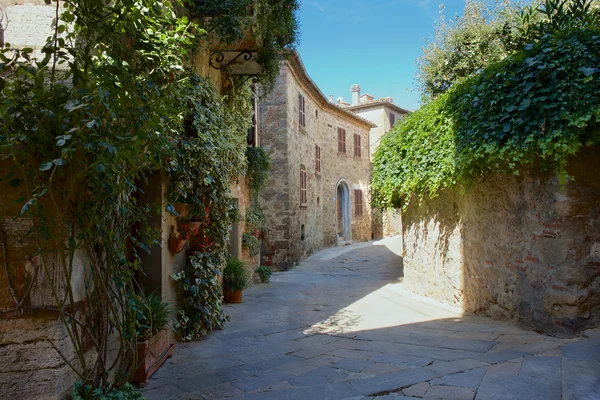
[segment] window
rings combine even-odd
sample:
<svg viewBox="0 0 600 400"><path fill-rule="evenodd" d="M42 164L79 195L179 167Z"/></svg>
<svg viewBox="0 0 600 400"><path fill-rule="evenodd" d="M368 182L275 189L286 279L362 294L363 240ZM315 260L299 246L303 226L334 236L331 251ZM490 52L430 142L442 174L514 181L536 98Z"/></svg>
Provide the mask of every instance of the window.
<svg viewBox="0 0 600 400"><path fill-rule="evenodd" d="M338 153L346 153L346 133L345 129L341 128L338 128Z"/></svg>
<svg viewBox="0 0 600 400"><path fill-rule="evenodd" d="M315 169L316 173L320 173L321 171L321 150L320 146L316 145L315 146Z"/></svg>
<svg viewBox="0 0 600 400"><path fill-rule="evenodd" d="M355 199L354 198L355 208L355 216L362 216L363 214L363 201L362 190L355 189L354 191L354 195Z"/></svg>
<svg viewBox="0 0 600 400"><path fill-rule="evenodd" d="M299 127L302 128L306 128L306 120L305 103L305 99L303 95L299 93L298 96L299 119Z"/></svg>
<svg viewBox="0 0 600 400"><path fill-rule="evenodd" d="M307 201L307 174L306 170L304 166L301 166L300 175L300 205L306 205Z"/></svg>
<svg viewBox="0 0 600 400"><path fill-rule="evenodd" d="M361 136L362 135L354 133L354 157L356 157L360 158L361 156Z"/></svg>
<svg viewBox="0 0 600 400"><path fill-rule="evenodd" d="M395 115L394 113L390 113L389 115L390 121L390 127L393 127L395 123Z"/></svg>

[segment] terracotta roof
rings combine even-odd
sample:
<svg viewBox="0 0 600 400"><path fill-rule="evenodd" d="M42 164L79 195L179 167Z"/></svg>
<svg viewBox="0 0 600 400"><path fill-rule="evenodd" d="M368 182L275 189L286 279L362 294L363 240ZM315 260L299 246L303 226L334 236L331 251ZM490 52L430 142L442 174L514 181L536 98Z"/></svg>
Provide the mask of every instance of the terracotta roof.
<svg viewBox="0 0 600 400"><path fill-rule="evenodd" d="M377 100L374 100L366 103L362 103L357 105L352 105L345 108L348 110L353 111L365 109L379 106L383 105L388 107L397 112L403 114L409 114L409 111L398 106L390 102L385 99L381 99Z"/></svg>
<svg viewBox="0 0 600 400"><path fill-rule="evenodd" d="M375 128L377 125L366 119L350 111L349 108L343 108L335 104L330 103L327 98L311 78L308 74L299 54L296 50L288 51L285 58L290 63L294 70L300 73L300 78L305 81L306 86L310 89L312 93L319 103L322 108L327 110L340 116L353 121L369 128Z"/></svg>

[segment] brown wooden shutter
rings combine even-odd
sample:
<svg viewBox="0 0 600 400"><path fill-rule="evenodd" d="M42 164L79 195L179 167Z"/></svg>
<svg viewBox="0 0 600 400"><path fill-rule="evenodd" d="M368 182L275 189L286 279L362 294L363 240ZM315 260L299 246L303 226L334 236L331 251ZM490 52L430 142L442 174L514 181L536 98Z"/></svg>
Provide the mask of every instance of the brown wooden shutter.
<svg viewBox="0 0 600 400"><path fill-rule="evenodd" d="M358 190L356 189L354 190L355 198L355 215L358 216L362 216L363 214L363 207L362 190Z"/></svg>

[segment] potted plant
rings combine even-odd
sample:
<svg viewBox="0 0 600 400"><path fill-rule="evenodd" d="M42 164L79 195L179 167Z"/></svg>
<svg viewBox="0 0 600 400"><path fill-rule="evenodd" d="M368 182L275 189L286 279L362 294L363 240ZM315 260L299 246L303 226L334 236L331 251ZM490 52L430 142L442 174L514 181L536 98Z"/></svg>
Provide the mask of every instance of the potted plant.
<svg viewBox="0 0 600 400"><path fill-rule="evenodd" d="M138 360L136 372L133 381L144 385L152 374L172 355L174 344L170 344L170 337L168 325L169 308L167 303L163 302L161 297L157 295L152 294L146 297L142 296L138 296L132 300L131 304L136 314L136 320L137 348Z"/></svg>
<svg viewBox="0 0 600 400"><path fill-rule="evenodd" d="M223 274L223 280L225 300L230 303L242 303L242 292L248 285L248 276L244 268L244 262L234 257L230 257L228 261Z"/></svg>

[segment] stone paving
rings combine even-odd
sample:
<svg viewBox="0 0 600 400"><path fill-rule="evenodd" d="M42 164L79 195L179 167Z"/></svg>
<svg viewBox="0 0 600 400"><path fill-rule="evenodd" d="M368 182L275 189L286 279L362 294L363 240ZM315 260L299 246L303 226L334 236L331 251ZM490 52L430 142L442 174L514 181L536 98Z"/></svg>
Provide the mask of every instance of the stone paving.
<svg viewBox="0 0 600 400"><path fill-rule="evenodd" d="M224 307L232 320L223 331L214 332L204 339L190 343L178 343L173 356L154 376L142 391L148 400L193 399L277 400L410 399L486 400L491 399L600 399L600 331L588 331L581 339L559 339L520 329L510 324L462 313L405 291L402 286L402 260L397 254L398 237L376 242L363 243L326 250L313 255L291 271L274 274L270 285L258 285L244 292L244 303Z"/></svg>

